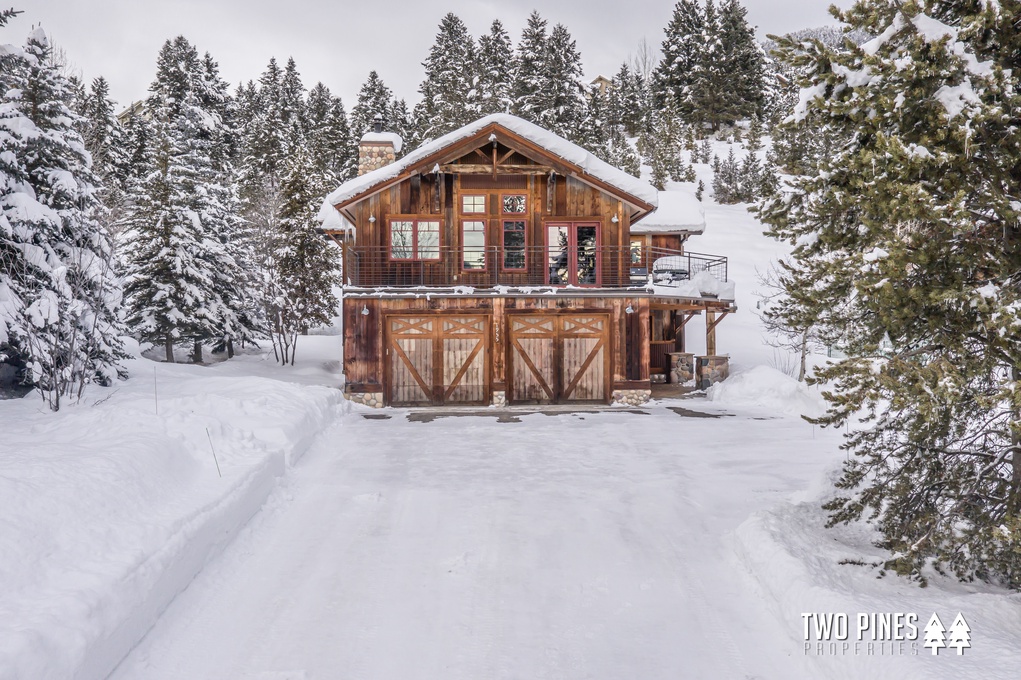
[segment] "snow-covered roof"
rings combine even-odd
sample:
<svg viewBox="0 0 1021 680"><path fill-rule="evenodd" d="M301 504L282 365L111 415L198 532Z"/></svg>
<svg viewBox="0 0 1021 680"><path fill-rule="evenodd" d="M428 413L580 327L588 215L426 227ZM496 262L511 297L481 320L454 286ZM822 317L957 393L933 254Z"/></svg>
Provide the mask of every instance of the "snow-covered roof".
<svg viewBox="0 0 1021 680"><path fill-rule="evenodd" d="M630 228L632 234L678 233L701 234L705 229L705 217L703 205L693 193L684 190L659 191L656 211L648 215Z"/></svg>
<svg viewBox="0 0 1021 680"><path fill-rule="evenodd" d="M648 205L657 206L657 190L648 183L604 162L583 148L566 140L559 136L532 123L508 114L492 114L424 144L396 162L347 181L326 197L319 215L321 220L327 219L326 211L394 178L423 160L442 150L474 135L490 125L495 124L527 140L580 169L584 173Z"/></svg>
<svg viewBox="0 0 1021 680"><path fill-rule="evenodd" d="M376 143L380 144L385 143L392 143L395 153L399 153L403 147L403 138L396 133L390 132L369 132L361 137L360 141L364 143Z"/></svg>

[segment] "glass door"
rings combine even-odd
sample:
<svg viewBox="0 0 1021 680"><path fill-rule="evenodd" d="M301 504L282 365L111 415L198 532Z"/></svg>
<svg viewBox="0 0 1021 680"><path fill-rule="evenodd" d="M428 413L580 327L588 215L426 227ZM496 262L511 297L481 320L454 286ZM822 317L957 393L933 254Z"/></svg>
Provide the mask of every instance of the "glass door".
<svg viewBox="0 0 1021 680"><path fill-rule="evenodd" d="M547 282L552 285L599 285L599 263L598 250L599 238L598 225L589 223L549 223L547 227Z"/></svg>

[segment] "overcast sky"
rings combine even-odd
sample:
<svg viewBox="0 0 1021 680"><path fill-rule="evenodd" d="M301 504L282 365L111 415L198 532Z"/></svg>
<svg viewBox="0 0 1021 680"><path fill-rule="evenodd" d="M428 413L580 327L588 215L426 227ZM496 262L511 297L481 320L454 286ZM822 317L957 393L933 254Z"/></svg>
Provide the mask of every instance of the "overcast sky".
<svg viewBox="0 0 1021 680"><path fill-rule="evenodd" d="M644 37L657 50L675 4L669 0L586 0L541 4L531 0L415 2L332 0L10 0L2 5L25 11L2 31L0 43L21 43L32 25L41 25L87 80L103 74L110 83L113 97L122 105L144 97L154 74L156 54L164 41L180 34L219 62L223 77L233 84L257 78L272 55L282 62L293 55L307 87L321 80L351 108L359 88L370 70L375 69L396 94L414 103L422 76L421 62L425 59L442 17L449 10L461 17L476 36L485 32L494 18L501 19L515 44L531 10L537 7L549 24L564 23L577 41L587 76L612 75ZM744 0L750 21L761 35L836 23L826 11L832 0Z"/></svg>

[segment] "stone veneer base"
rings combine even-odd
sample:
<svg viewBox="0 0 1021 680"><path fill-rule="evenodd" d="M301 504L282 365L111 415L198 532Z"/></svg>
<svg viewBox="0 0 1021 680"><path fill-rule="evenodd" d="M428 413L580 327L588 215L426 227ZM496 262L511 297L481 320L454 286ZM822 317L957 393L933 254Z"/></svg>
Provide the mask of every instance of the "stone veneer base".
<svg viewBox="0 0 1021 680"><path fill-rule="evenodd" d="M645 389L636 389L632 390L613 390L611 397L611 405L638 406L648 403L651 398L651 390Z"/></svg>
<svg viewBox="0 0 1021 680"><path fill-rule="evenodd" d="M383 408L383 392L367 392L365 393L345 393L345 397L351 402L368 406L374 408Z"/></svg>

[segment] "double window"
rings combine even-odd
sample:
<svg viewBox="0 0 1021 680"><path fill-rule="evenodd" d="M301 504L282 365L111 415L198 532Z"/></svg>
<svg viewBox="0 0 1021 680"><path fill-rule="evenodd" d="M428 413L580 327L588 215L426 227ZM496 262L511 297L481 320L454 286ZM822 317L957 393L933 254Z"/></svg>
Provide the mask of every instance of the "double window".
<svg viewBox="0 0 1021 680"><path fill-rule="evenodd" d="M498 230L500 267L504 270L517 271L526 271L527 198L525 194L517 192L497 195L498 220L485 219L492 215L488 208L488 196L484 194L461 194L460 199L460 220L462 249L461 258L461 270L466 271L483 270L488 267L487 239L487 227L494 223Z"/></svg>
<svg viewBox="0 0 1021 680"><path fill-rule="evenodd" d="M393 218L390 222L390 250L389 254L391 260L440 260L440 220L433 219Z"/></svg>

